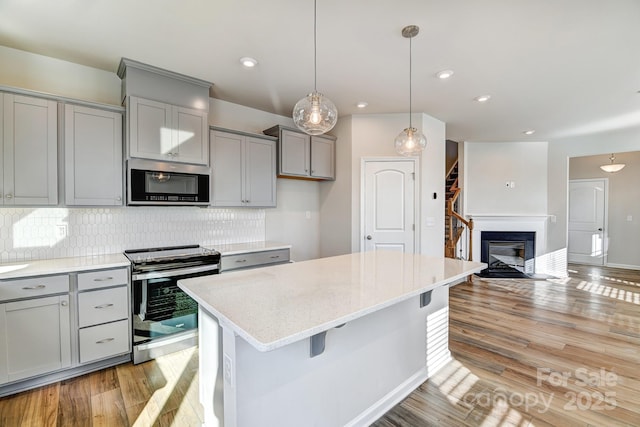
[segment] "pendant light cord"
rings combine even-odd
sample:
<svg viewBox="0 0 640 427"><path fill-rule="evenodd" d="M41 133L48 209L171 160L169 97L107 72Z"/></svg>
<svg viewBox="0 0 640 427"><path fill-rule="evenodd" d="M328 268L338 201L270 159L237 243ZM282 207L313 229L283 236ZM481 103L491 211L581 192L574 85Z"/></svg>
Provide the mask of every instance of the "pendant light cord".
<svg viewBox="0 0 640 427"><path fill-rule="evenodd" d="M410 101L409 103L410 125L409 127L411 130L412 126L412 40L413 36L409 38L410 46L410 51L409 72L409 92L410 90L409 97Z"/></svg>
<svg viewBox="0 0 640 427"><path fill-rule="evenodd" d="M314 0L314 92L317 92L317 0Z"/></svg>

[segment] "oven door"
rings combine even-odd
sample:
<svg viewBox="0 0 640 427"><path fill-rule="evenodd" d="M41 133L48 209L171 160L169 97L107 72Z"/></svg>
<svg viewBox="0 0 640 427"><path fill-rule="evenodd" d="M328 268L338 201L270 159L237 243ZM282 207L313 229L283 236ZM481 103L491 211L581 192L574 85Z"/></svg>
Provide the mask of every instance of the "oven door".
<svg viewBox="0 0 640 427"><path fill-rule="evenodd" d="M214 274L218 274L219 270L218 264L161 271L153 271L132 274L132 283L133 295L132 302L134 363L139 363L175 351L193 346L197 343L197 318L198 304L177 286L177 281L184 279Z"/></svg>

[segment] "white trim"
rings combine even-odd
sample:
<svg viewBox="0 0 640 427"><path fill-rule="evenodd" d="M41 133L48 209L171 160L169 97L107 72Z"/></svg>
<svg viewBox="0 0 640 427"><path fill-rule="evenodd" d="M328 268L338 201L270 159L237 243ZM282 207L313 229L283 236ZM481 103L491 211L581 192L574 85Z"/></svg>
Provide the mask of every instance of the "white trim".
<svg viewBox="0 0 640 427"><path fill-rule="evenodd" d="M421 212L420 184L421 180L420 173L420 157L362 157L360 166L361 170L360 179L360 206L359 243L359 251L364 253L364 238L365 232L364 228L365 220L365 213L363 208L365 201L365 165L369 162L413 162L414 166L414 253L419 254L421 250L420 240L421 232L420 224Z"/></svg>
<svg viewBox="0 0 640 427"><path fill-rule="evenodd" d="M640 270L640 265L630 265L626 264L610 263L606 263L605 266L607 267L624 269L635 270Z"/></svg>

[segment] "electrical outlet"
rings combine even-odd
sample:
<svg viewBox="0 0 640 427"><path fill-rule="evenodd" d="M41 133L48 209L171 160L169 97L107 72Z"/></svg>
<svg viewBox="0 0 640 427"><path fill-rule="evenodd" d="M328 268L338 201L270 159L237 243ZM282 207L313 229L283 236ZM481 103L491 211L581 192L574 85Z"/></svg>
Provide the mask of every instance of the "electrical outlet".
<svg viewBox="0 0 640 427"><path fill-rule="evenodd" d="M230 356L225 353L223 356L223 378L226 383L233 386L233 362Z"/></svg>
<svg viewBox="0 0 640 427"><path fill-rule="evenodd" d="M59 238L63 238L67 236L67 225L65 224L60 224L56 225L56 236Z"/></svg>

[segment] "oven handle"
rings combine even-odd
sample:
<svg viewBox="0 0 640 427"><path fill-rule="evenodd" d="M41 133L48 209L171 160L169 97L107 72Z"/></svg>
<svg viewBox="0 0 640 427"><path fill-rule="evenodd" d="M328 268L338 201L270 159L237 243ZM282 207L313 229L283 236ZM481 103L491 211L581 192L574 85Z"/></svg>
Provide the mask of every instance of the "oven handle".
<svg viewBox="0 0 640 427"><path fill-rule="evenodd" d="M166 271L160 271L150 272L138 274L132 274L132 280L134 281L151 279L156 278L163 278L176 276L193 274L202 272L213 271L218 271L219 267L218 263L213 265L209 265L194 267L170 270Z"/></svg>

